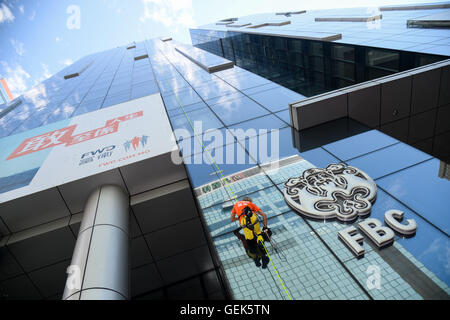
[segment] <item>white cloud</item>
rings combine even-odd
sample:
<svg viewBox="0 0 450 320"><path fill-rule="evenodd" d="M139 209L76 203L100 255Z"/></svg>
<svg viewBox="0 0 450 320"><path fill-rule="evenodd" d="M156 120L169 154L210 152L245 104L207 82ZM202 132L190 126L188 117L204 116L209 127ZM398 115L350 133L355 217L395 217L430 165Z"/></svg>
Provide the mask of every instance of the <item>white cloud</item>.
<svg viewBox="0 0 450 320"><path fill-rule="evenodd" d="M47 95L46 90L46 86L43 84L38 84L38 85L29 90L23 94L24 99L31 101L37 109L38 108L45 107L48 103Z"/></svg>
<svg viewBox="0 0 450 320"><path fill-rule="evenodd" d="M60 64L66 65L64 66L68 66L72 64L73 64L73 60L69 58L62 60L59 61Z"/></svg>
<svg viewBox="0 0 450 320"><path fill-rule="evenodd" d="M144 6L144 11L142 15L139 19L143 23L149 20L162 23L165 27L180 26L190 27L194 26L195 22L193 18L192 0L141 0Z"/></svg>
<svg viewBox="0 0 450 320"><path fill-rule="evenodd" d="M49 78L50 76L51 78L51 74L49 70L49 66L47 64L41 63L42 68L44 69L44 73L41 79L43 79L40 81L42 81Z"/></svg>
<svg viewBox="0 0 450 320"><path fill-rule="evenodd" d="M24 44L19 41L14 39L10 39L10 41L16 52L19 56L23 56L24 52L25 54Z"/></svg>
<svg viewBox="0 0 450 320"><path fill-rule="evenodd" d="M24 14L24 7L25 6L21 5L19 7L20 12L23 14Z"/></svg>
<svg viewBox="0 0 450 320"><path fill-rule="evenodd" d="M14 16L8 6L6 6L3 2L0 6L0 23L6 22L9 21L13 21L15 17Z"/></svg>
<svg viewBox="0 0 450 320"><path fill-rule="evenodd" d="M1 63L6 73L5 79L14 97L21 95L27 88L27 82L29 78L30 80L30 75L19 65L12 67L6 62L2 61Z"/></svg>
<svg viewBox="0 0 450 320"><path fill-rule="evenodd" d="M61 38L57 37L56 38L56 42L60 42L61 40Z"/></svg>

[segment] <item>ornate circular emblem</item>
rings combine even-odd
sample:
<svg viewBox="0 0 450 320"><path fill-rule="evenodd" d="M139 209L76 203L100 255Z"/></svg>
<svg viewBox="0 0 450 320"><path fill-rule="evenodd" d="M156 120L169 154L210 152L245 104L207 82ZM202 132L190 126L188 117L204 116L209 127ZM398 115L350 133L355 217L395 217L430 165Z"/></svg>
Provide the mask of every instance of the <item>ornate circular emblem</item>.
<svg viewBox="0 0 450 320"><path fill-rule="evenodd" d="M337 218L342 221L351 221L355 219L359 216L363 216L370 213L371 207L376 198L377 187L375 182L364 172L356 168L341 163L339 164L330 164L325 169L319 168L312 168L304 171L301 177L289 178L285 183L284 197L289 206L300 213L312 218L321 219L328 219Z"/></svg>

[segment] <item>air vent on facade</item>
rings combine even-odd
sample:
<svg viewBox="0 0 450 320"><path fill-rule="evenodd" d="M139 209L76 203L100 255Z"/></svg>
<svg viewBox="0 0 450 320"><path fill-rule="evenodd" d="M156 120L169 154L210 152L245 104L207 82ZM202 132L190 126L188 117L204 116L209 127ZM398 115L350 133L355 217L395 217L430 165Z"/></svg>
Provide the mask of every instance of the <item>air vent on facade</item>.
<svg viewBox="0 0 450 320"><path fill-rule="evenodd" d="M148 55L146 54L144 55L134 57L134 59L135 61L143 59L148 58Z"/></svg>

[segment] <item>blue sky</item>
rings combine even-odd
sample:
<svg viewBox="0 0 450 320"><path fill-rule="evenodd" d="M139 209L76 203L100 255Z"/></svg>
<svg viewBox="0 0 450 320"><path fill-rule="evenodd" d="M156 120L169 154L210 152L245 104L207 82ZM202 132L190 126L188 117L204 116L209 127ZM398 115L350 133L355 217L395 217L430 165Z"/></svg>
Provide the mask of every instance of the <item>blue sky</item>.
<svg viewBox="0 0 450 320"><path fill-rule="evenodd" d="M257 13L307 9L324 9L322 8L365 6L370 7L389 4L399 4L415 2L437 2L432 0L359 0L356 5L354 0L318 0L314 1L292 0L114 0L0 0L0 78L5 78L14 96L19 95L71 63L86 55L147 38L167 36L186 43L190 43L188 28L210 23L227 17L242 16Z"/></svg>

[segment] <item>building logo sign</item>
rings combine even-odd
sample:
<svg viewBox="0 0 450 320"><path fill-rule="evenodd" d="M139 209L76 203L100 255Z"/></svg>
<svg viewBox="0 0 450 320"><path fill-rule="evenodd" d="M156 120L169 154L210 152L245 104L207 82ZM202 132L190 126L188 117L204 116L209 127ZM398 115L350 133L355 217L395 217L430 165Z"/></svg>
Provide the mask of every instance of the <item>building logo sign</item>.
<svg viewBox="0 0 450 320"><path fill-rule="evenodd" d="M36 136L25 139L10 155L6 160L12 159L59 145L69 146L117 132L120 124L122 122L134 119L143 116L143 110L129 114L108 120L107 120L104 126L99 128L80 133L76 135L72 135L77 126L76 124L63 128L55 130Z"/></svg>
<svg viewBox="0 0 450 320"><path fill-rule="evenodd" d="M312 168L304 171L301 177L290 178L285 184L285 190L284 195L288 204L297 211L311 218L324 219L338 218L341 221L351 221L355 219L359 216L364 216L370 213L372 202L375 201L377 189L375 182L366 174L358 169L341 164L331 164L326 169L316 168Z"/></svg>
<svg viewBox="0 0 450 320"><path fill-rule="evenodd" d="M131 139L130 140L126 140L123 144L123 146L126 152L132 151L136 151L139 147L140 145L142 148L146 148L145 147L148 142L148 138L150 138L146 135L141 135L143 136L135 136Z"/></svg>
<svg viewBox="0 0 450 320"><path fill-rule="evenodd" d="M101 160L112 156L113 152L113 151L116 147L115 145L111 145L109 146L90 151L82 154L80 160L79 165L81 165L93 162L96 158L96 160Z"/></svg>
<svg viewBox="0 0 450 320"><path fill-rule="evenodd" d="M356 168L341 163L328 165L325 169L319 168L306 169L300 177L289 178L285 183L284 198L288 205L301 214L311 218L324 220L331 219L337 219L342 222L350 222L360 218L367 218L357 224L359 229L380 248L391 244L394 240L394 231L406 236L414 235L417 228L416 222L409 218L405 224L401 222L405 213L398 210L390 210L385 213L385 227L378 219L366 217L370 214L372 206L376 199L377 189L376 183L364 172ZM364 256L363 237L354 226L350 226L338 232L338 236L350 249L357 257Z"/></svg>

